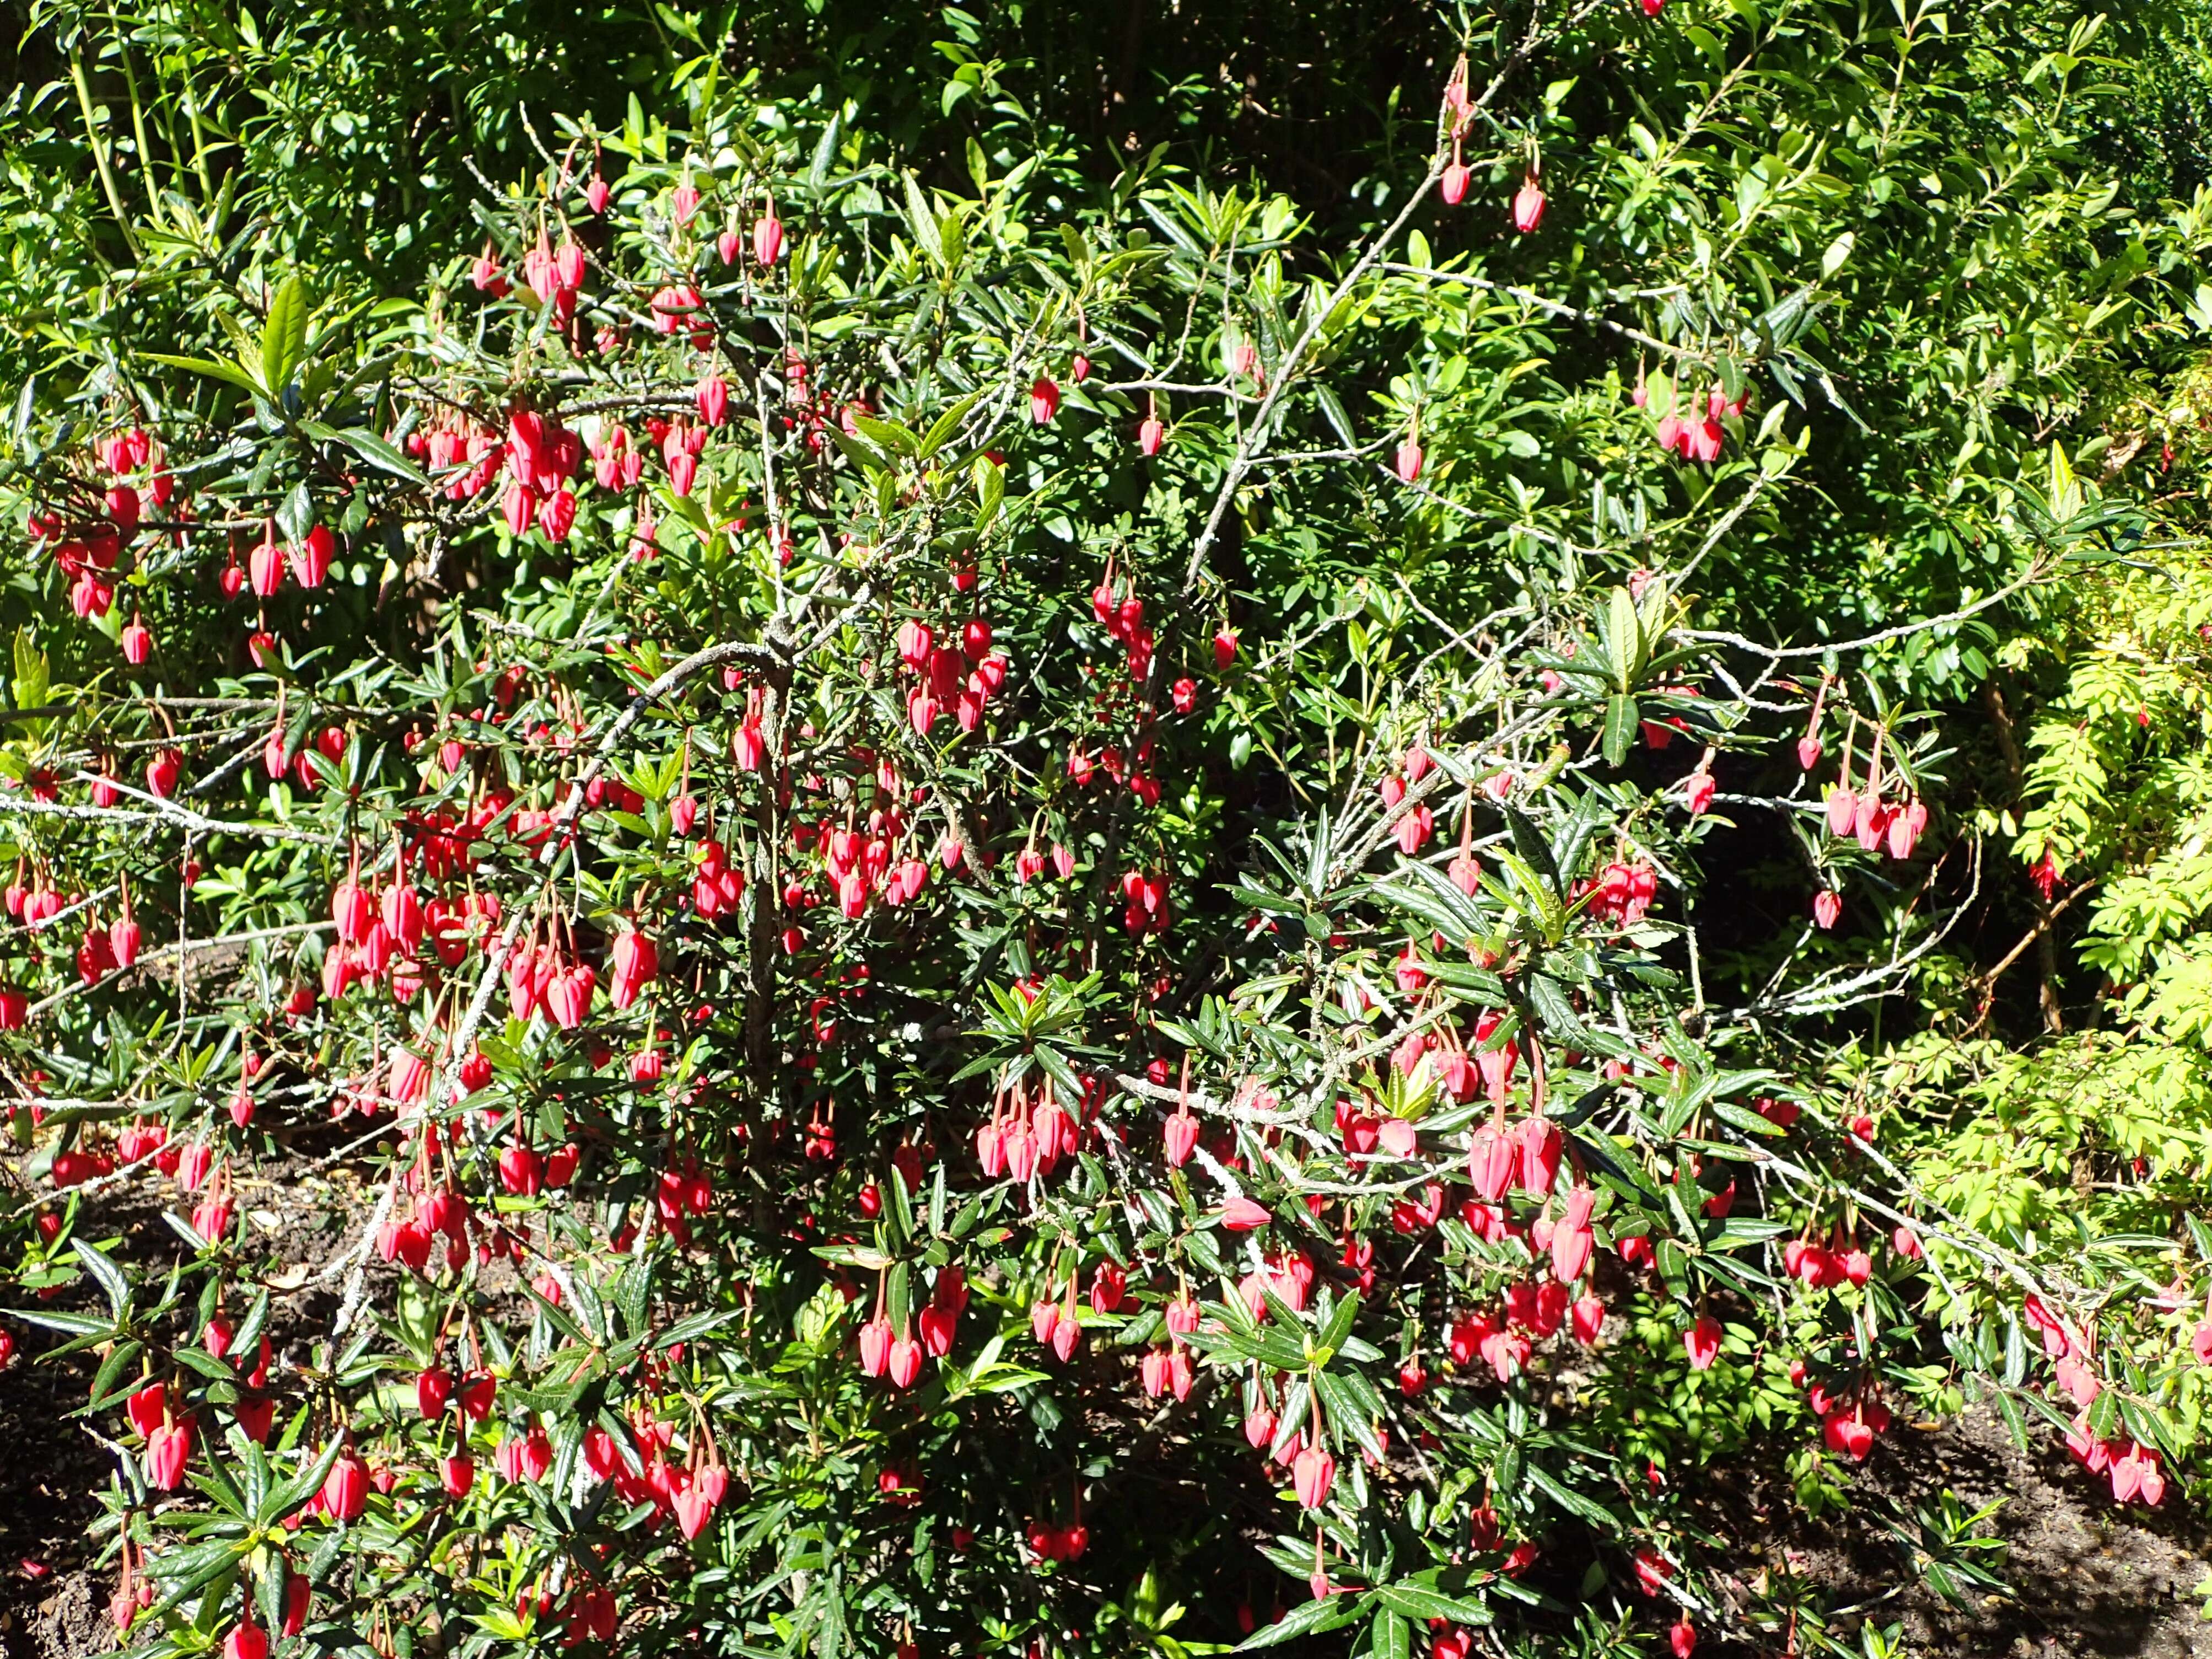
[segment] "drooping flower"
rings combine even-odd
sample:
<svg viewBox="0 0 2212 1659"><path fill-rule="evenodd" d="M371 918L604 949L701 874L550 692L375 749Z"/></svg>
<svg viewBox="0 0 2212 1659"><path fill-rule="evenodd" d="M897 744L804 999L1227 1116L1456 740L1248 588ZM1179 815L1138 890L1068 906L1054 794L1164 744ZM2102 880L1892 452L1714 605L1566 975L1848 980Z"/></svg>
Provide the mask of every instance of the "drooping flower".
<svg viewBox="0 0 2212 1659"><path fill-rule="evenodd" d="M1188 1161L1195 1147L1199 1136L1199 1121L1190 1114L1186 1105L1168 1118L1164 1127L1164 1150L1165 1157L1171 1166L1179 1167Z"/></svg>
<svg viewBox="0 0 2212 1659"><path fill-rule="evenodd" d="M1219 1212L1223 1225L1231 1231L1252 1231L1267 1226L1273 1219L1272 1212L1266 1207L1252 1200L1240 1195L1226 1200Z"/></svg>
<svg viewBox="0 0 2212 1659"><path fill-rule="evenodd" d="M1293 1486L1300 1505L1309 1510L1319 1510L1326 1504L1335 1477L1335 1462L1325 1448L1312 1444L1299 1453L1292 1463Z"/></svg>
<svg viewBox="0 0 2212 1659"><path fill-rule="evenodd" d="M323 1504L334 1519L345 1522L358 1518L364 1510L368 1483L367 1466L349 1445L341 1452L330 1468L321 1489Z"/></svg>
<svg viewBox="0 0 2212 1659"><path fill-rule="evenodd" d="M1533 173L1527 177L1513 199L1511 210L1512 222L1517 233L1526 234L1534 233L1540 224L1547 204L1547 198Z"/></svg>
<svg viewBox="0 0 2212 1659"><path fill-rule="evenodd" d="M1683 1334L1684 1347L1692 1369L1700 1370L1709 1370L1717 1356L1723 1335L1722 1327L1711 1316L1706 1315L1699 1317Z"/></svg>
<svg viewBox="0 0 2212 1659"><path fill-rule="evenodd" d="M775 265L780 258L784 239L783 226L771 204L756 221L751 233L755 262L764 268Z"/></svg>
<svg viewBox="0 0 2212 1659"><path fill-rule="evenodd" d="M1408 435L1399 442L1395 451L1395 470L1401 481L1409 485L1417 482L1420 476L1425 460L1425 453L1415 433L1409 432Z"/></svg>

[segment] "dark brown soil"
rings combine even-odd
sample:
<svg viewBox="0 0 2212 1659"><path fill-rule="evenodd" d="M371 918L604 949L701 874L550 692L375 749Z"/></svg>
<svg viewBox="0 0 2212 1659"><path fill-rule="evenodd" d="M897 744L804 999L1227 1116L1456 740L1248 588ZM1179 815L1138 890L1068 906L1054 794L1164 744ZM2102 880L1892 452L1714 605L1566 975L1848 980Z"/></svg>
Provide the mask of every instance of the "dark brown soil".
<svg viewBox="0 0 2212 1659"><path fill-rule="evenodd" d="M116 1425L68 1417L83 1404L98 1362L82 1355L44 1364L36 1357L66 1340L10 1321L19 1345L15 1359L0 1376L0 1659L68 1659L112 1651L117 1644L106 1610L114 1585L112 1570L92 1571L100 1552L87 1530L101 1513L96 1496L114 1476L113 1461L88 1429L108 1434ZM315 1272L352 1242L369 1206L344 1170L308 1174L315 1148L292 1149L240 1181L236 1194L248 1236L269 1261L289 1269L274 1281L295 1286L273 1305L269 1329L280 1365L304 1356L306 1344L326 1331L337 1308L337 1285L313 1282ZM155 1278L187 1253L160 1214L179 1199L170 1184L148 1173L88 1201L81 1224L88 1238L121 1240L115 1254L138 1275ZM94 1310L96 1294L81 1283L51 1304L58 1309Z"/></svg>
<svg viewBox="0 0 2212 1659"><path fill-rule="evenodd" d="M0 1652L11 1659L102 1651L112 1645L100 1613L106 1596L95 1596L81 1565L90 1558L84 1530L100 1514L92 1493L106 1484L114 1467L103 1449L64 1414L83 1402L83 1380L59 1366L33 1365L21 1354L0 1380Z"/></svg>
<svg viewBox="0 0 2212 1659"><path fill-rule="evenodd" d="M2203 1614L2212 1585L2212 1534L2203 1516L2186 1513L2176 1484L2160 1511L2113 1506L2107 1489L2073 1464L2060 1447L2032 1439L2029 1451L2020 1451L1994 1411L1980 1407L1942 1428L1900 1426L1859 1474L1849 1515L1810 1520L1784 1500L1749 1517L1768 1565L1824 1587L1833 1607L1863 1609L1834 1620L1830 1633L1856 1647L1860 1625L1901 1626L1906 1654L1987 1659L2212 1659L2212 1625ZM1961 1603L1937 1595L1916 1575L1910 1547L1883 1528L1882 1517L1902 1519L1948 1488L1971 1512L2001 1499L2002 1506L1983 1533L2002 1540L2004 1551L1982 1562L2004 1581L2005 1595L1974 1589Z"/></svg>

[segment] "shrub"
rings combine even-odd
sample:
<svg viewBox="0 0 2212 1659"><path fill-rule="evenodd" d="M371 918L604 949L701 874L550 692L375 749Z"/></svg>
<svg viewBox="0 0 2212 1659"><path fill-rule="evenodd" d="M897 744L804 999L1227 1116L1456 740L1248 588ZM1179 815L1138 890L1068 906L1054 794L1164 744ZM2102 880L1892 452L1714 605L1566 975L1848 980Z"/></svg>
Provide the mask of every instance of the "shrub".
<svg viewBox="0 0 2212 1659"><path fill-rule="evenodd" d="M1692 1489L1702 1462L1759 1456L1826 1505L1894 1422L1988 1391L2017 1426L2052 1413L2124 1500L2155 1503L2193 1450L2197 1381L2179 1298L2149 1321L2110 1299L2140 1274L1984 1209L1929 1103L1972 1052L1823 1053L1852 1006L1920 988L1981 870L1976 830L1943 818L1950 757L1928 702L1979 677L1997 604L2141 541L2142 506L2009 427L1968 457L1905 425L1966 399L2056 421L2100 395L2087 368L2000 402L1983 340L1935 361L1893 302L1963 240L2017 308L2097 264L2098 183L2028 155L2038 205L1846 216L1809 126L1781 123L1771 154L1699 141L1717 105L1778 113L1709 64L1826 46L1583 14L1449 80L1369 235L1327 246L1292 201L1133 162L1108 184L979 142L961 191L900 173L848 113L683 76L683 126L572 123L418 304L319 293L311 270L193 289L211 344L125 356L19 400L13 480L28 543L0 809L17 843L4 1025L40 1200L21 1218L24 1319L96 1358L87 1408L118 1437L104 1522L119 1624L144 1652L255 1651L264 1631L333 1650L1185 1650L1326 1638L1382 1656L1464 1653L1478 1626L1615 1652L1717 1629L1756 1641L1828 1640L1820 1588L1779 1574L1747 1590ZM1771 646L1741 631L1814 613L1862 561L1809 506L1808 478L1856 480L1913 532L1927 615ZM1626 114L1564 187L1537 152L1572 119L1564 81L1488 124L1533 51L1586 63L1613 45L1663 68L1684 112L1664 143ZM259 1219L262 1176L357 1176L344 1237L310 1281ZM175 1262L137 1261L101 1235L105 1194L173 1182ZM1863 186L1873 207L1952 135L1881 126ZM1889 416L1849 441L1832 363L1841 342ZM1916 108L2024 40L2000 34L1912 86ZM2090 331L2100 367L2139 369L2121 339ZM1922 1540L1964 1583L1970 1547Z"/></svg>

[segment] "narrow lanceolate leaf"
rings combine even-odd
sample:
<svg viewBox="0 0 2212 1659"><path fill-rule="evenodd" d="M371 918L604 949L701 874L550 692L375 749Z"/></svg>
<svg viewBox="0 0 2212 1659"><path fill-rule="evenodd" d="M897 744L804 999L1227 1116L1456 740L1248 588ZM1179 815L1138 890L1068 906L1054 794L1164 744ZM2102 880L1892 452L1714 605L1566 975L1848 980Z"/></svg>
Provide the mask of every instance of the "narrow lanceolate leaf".
<svg viewBox="0 0 2212 1659"><path fill-rule="evenodd" d="M343 1440L334 1437L316 1456L294 1476L270 1492L255 1520L264 1525L290 1514L322 1487L344 1445Z"/></svg>
<svg viewBox="0 0 2212 1659"><path fill-rule="evenodd" d="M262 389L258 378L251 367L240 363L211 358L149 352L143 354L147 361L222 381L250 394L258 394Z"/></svg>
<svg viewBox="0 0 2212 1659"><path fill-rule="evenodd" d="M418 486L428 483L418 469L400 450L375 433L357 426L337 431L336 437L374 466L397 478Z"/></svg>
<svg viewBox="0 0 2212 1659"><path fill-rule="evenodd" d="M1348 1437L1368 1455L1380 1460L1386 1453L1376 1431L1375 1401L1371 1394L1356 1389L1349 1375L1333 1370L1323 1370L1316 1375L1315 1384L1332 1428L1338 1435Z"/></svg>
<svg viewBox="0 0 2212 1659"><path fill-rule="evenodd" d="M1319 1635L1356 1621L1364 1614L1371 1598L1344 1595L1302 1603L1275 1621L1260 1628L1237 1649L1240 1652L1261 1650L1310 1635Z"/></svg>
<svg viewBox="0 0 2212 1659"><path fill-rule="evenodd" d="M112 1321L96 1316L58 1311L33 1310L16 1309L7 1310L9 1316L32 1325L74 1335L82 1336L105 1333L113 1329Z"/></svg>
<svg viewBox="0 0 2212 1659"><path fill-rule="evenodd" d="M70 1243L73 1253L99 1285L109 1304L112 1314L118 1321L122 1319L131 1295L130 1286L123 1273L106 1254L82 1239L71 1239Z"/></svg>
<svg viewBox="0 0 2212 1659"><path fill-rule="evenodd" d="M1633 746L1638 731L1639 712L1635 698L1618 693L1607 698L1602 738L1601 753L1607 764L1617 767L1625 764Z"/></svg>
<svg viewBox="0 0 2212 1659"><path fill-rule="evenodd" d="M1402 1581L1377 1588L1376 1595L1382 1603L1408 1619L1422 1622L1440 1618L1464 1626L1479 1626L1492 1623L1492 1613L1483 1601L1451 1595L1424 1583Z"/></svg>
<svg viewBox="0 0 2212 1659"><path fill-rule="evenodd" d="M304 357L309 306L303 282L297 272L286 276L271 296L260 340L260 378L263 389L272 397L282 395Z"/></svg>
<svg viewBox="0 0 2212 1659"><path fill-rule="evenodd" d="M1613 669L1615 692L1626 696L1638 688L1647 652L1635 600L1626 586L1613 589L1609 595L1604 616L1606 651Z"/></svg>

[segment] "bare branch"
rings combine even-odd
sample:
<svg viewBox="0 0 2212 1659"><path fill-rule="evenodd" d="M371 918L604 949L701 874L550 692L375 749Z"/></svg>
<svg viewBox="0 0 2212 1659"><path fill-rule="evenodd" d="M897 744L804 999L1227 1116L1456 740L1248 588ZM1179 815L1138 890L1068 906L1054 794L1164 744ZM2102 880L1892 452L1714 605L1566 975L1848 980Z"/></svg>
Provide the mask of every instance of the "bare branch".
<svg viewBox="0 0 2212 1659"><path fill-rule="evenodd" d="M1677 636L1701 643L1717 643L1773 659L1807 658L1854 652L1929 630L1955 624L2000 604L2022 590L2051 579L2050 572L2038 562L2014 581L1982 599L1945 615L1901 624L1855 639L1802 647L1774 647L1760 645L1738 634L1715 630L1676 629ZM1748 504L1748 495L1738 508Z"/></svg>

